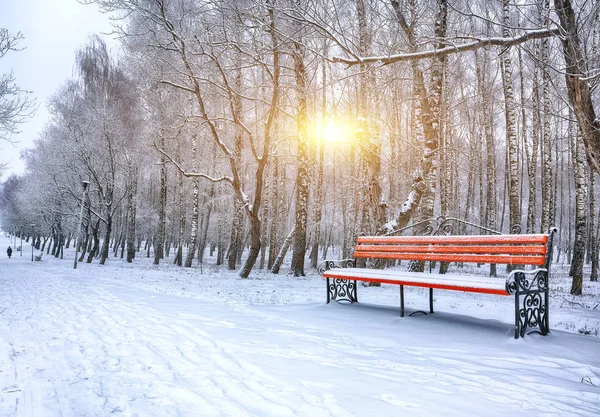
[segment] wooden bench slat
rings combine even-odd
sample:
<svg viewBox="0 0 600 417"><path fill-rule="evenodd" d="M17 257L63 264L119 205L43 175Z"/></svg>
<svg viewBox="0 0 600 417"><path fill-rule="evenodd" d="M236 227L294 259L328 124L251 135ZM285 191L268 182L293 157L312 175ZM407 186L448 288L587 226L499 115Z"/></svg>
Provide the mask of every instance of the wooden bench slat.
<svg viewBox="0 0 600 417"><path fill-rule="evenodd" d="M411 253L453 253L476 254L503 254L526 255L546 255L546 245L524 246L523 245L517 246L509 245L511 246L472 246L464 245L460 246L452 245L437 245L433 244L420 246L408 245L370 245L364 244L355 247L355 251L364 252L388 252Z"/></svg>
<svg viewBox="0 0 600 417"><path fill-rule="evenodd" d="M548 240L548 235L544 234L536 234L534 235L491 235L469 236L363 236L357 238L357 244L441 244L445 243L450 244L547 244Z"/></svg>
<svg viewBox="0 0 600 417"><path fill-rule="evenodd" d="M425 261L456 262L486 263L495 264L533 265L544 265L546 260L544 256L528 256L506 255L478 255L456 254L422 253L403 253L375 251L354 251L354 258L378 258L391 259Z"/></svg>

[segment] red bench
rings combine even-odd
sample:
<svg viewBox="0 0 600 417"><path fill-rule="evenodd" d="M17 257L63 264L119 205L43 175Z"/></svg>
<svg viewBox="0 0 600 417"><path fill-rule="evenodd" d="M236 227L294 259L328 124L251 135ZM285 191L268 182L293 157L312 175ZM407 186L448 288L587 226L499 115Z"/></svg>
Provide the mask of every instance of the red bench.
<svg viewBox="0 0 600 417"><path fill-rule="evenodd" d="M543 336L549 332L549 320L548 279L552 254L553 230L546 234L497 235L446 236L371 236L358 238L354 253L354 258L340 261L324 261L319 267L319 272L327 281L327 304L331 300L357 302L357 281L400 285L401 316L404 317L404 285L429 288L429 311L433 314L433 289L473 292L515 297L515 338L523 337L529 328L537 328ZM391 269L355 268L358 258L441 262L506 264L517 267L505 278L460 275L455 273L448 274L412 272ZM524 266L531 267L525 271Z"/></svg>

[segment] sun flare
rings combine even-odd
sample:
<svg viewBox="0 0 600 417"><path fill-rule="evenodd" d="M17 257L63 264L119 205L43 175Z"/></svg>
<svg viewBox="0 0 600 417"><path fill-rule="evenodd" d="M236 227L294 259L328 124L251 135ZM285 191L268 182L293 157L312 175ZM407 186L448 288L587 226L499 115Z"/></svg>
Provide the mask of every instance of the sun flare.
<svg viewBox="0 0 600 417"><path fill-rule="evenodd" d="M325 123L319 122L315 125L315 137L318 139L330 144L342 144L350 142L352 134L352 130L349 124L334 120L327 120Z"/></svg>

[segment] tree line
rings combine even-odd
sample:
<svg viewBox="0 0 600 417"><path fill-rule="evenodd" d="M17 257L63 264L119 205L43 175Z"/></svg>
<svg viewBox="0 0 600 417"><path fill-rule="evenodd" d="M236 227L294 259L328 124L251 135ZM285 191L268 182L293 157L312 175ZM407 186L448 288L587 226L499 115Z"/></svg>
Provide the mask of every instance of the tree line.
<svg viewBox="0 0 600 417"><path fill-rule="evenodd" d="M82 206L81 260L106 262L112 254L132 261L138 255L153 256L155 265L172 254L175 264L188 267L209 257L247 278L254 267L278 272L291 250L291 272L299 277L325 257L351 257L356 235L388 232L437 215L454 217L507 233L540 233L558 226L554 261L571 263L572 294L581 294L585 257L592 265L591 280L597 280L599 227L595 195L600 141L596 117L600 28L600 2L545 0L531 2L477 1L456 4L442 0L179 0L94 0L116 19L122 48L112 53L97 35L76 53L76 76L55 93L49 104L52 116L33 148L25 153L27 173L9 178L2 187L2 227L31 230L39 245L48 239L55 257L73 241ZM81 181L91 184L83 193Z"/></svg>

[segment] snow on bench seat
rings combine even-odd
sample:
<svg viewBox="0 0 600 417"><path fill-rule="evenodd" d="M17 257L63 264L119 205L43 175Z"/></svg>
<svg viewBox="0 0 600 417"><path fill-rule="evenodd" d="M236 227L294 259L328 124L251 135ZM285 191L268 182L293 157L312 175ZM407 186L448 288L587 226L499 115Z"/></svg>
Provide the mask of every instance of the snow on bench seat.
<svg viewBox="0 0 600 417"><path fill-rule="evenodd" d="M491 278L476 276L449 275L445 274L412 272L407 272L395 270L388 270L357 268L336 268L324 272L323 277L327 278L353 280L401 285L416 286L420 287L462 291L502 295L506 296L510 295L506 287L506 280L501 278Z"/></svg>

